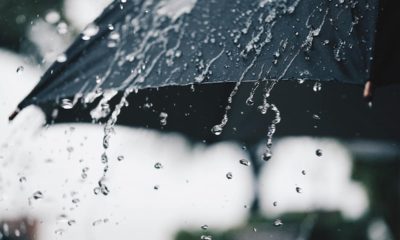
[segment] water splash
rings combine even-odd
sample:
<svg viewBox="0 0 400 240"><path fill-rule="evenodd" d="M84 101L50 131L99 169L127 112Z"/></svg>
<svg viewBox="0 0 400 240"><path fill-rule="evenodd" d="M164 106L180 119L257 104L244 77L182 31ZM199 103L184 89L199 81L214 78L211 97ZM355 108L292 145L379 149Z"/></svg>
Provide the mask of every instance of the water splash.
<svg viewBox="0 0 400 240"><path fill-rule="evenodd" d="M269 127L267 135L267 141L265 150L262 156L263 161L267 161L271 159L272 155L272 139L274 134L276 130L276 125L280 123L281 119L279 110L278 109L274 104L270 104L270 109L275 113L275 117L272 121L271 125Z"/></svg>
<svg viewBox="0 0 400 240"><path fill-rule="evenodd" d="M121 112L122 108L128 105L127 97L133 92L133 88L127 88L124 92L120 100L120 101L115 107L109 118L106 123L103 130L104 131L103 142L103 148L104 152L101 156L101 162L105 165L103 169L103 174L99 181L98 182L98 187L94 188L94 192L96 195L100 193L104 195L108 195L109 193L109 189L105 183L106 175L109 169L109 163L108 159L107 150L109 147L109 143L111 136L112 133L114 133L114 126L116 123L118 119L118 117Z"/></svg>
<svg viewBox="0 0 400 240"><path fill-rule="evenodd" d="M273 224L273 226L278 227L282 226L283 224L282 220L280 219L276 219Z"/></svg>

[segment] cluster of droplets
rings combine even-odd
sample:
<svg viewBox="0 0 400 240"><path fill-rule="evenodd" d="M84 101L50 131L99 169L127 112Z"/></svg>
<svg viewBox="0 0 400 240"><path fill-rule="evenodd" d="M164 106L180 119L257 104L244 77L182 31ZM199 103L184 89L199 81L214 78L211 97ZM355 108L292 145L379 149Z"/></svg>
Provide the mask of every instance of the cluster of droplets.
<svg viewBox="0 0 400 240"><path fill-rule="evenodd" d="M276 125L280 123L281 120L280 113L277 107L273 104L271 104L271 110L275 113L275 117L272 121L271 125L269 127L267 135L267 139L266 148L262 156L263 160L268 161L272 156L272 149L271 151L272 145L272 139L274 134L276 130Z"/></svg>
<svg viewBox="0 0 400 240"><path fill-rule="evenodd" d="M94 188L94 192L96 195L100 193L104 195L109 195L109 188L105 183L106 175L109 169L109 159L107 154L107 150L109 147L109 143L111 136L114 132L114 125L116 124L117 120L122 108L128 105L127 98L133 90L131 88L127 88L124 92L123 96L122 96L120 101L115 107L104 127L103 146L104 151L101 157L101 161L104 166L102 176L98 182L98 186ZM120 161L124 158L120 156L117 159Z"/></svg>

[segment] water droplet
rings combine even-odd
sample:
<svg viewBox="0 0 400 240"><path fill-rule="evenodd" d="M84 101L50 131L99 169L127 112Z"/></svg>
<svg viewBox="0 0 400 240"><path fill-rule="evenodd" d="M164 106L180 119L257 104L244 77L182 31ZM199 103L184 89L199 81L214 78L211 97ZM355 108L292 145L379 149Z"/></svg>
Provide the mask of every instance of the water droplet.
<svg viewBox="0 0 400 240"><path fill-rule="evenodd" d="M16 70L17 74L20 74L24 71L24 67L22 66L18 66L18 68Z"/></svg>
<svg viewBox="0 0 400 240"><path fill-rule="evenodd" d="M64 109L72 109L73 107L72 101L69 99L62 99L61 102L61 107Z"/></svg>
<svg viewBox="0 0 400 240"><path fill-rule="evenodd" d="M117 157L118 162L119 161L123 161L124 160L124 156L122 155L121 155Z"/></svg>
<svg viewBox="0 0 400 240"><path fill-rule="evenodd" d="M303 188L297 187L296 188L296 192L298 193L302 193L303 190L301 189Z"/></svg>
<svg viewBox="0 0 400 240"><path fill-rule="evenodd" d="M215 125L211 130L211 131L213 134L218 136L219 135L222 133L223 129L220 125Z"/></svg>
<svg viewBox="0 0 400 240"><path fill-rule="evenodd" d="M119 41L120 37L120 34L118 32L114 31L110 33L109 38L112 40Z"/></svg>
<svg viewBox="0 0 400 240"><path fill-rule="evenodd" d="M83 30L82 35L82 39L86 41L90 39L92 37L96 35L99 31L99 27L96 25L94 24L90 24Z"/></svg>
<svg viewBox="0 0 400 240"><path fill-rule="evenodd" d="M81 201L77 198L73 198L75 199L72 199L72 203L76 204L80 202Z"/></svg>
<svg viewBox="0 0 400 240"><path fill-rule="evenodd" d="M275 208L278 204L278 202L276 201L275 202L274 200L273 205Z"/></svg>
<svg viewBox="0 0 400 240"><path fill-rule="evenodd" d="M268 151L264 153L263 152L262 159L265 161L269 161L271 159L272 155L272 153Z"/></svg>
<svg viewBox="0 0 400 240"><path fill-rule="evenodd" d="M154 188L154 190L157 190L161 187L159 185L155 185Z"/></svg>
<svg viewBox="0 0 400 240"><path fill-rule="evenodd" d="M48 12L45 17L46 22L51 23L49 24L54 24L58 22L60 19L60 15L57 11L53 10L52 10Z"/></svg>
<svg viewBox="0 0 400 240"><path fill-rule="evenodd" d="M203 235L199 238L202 240L212 240L212 236L210 235Z"/></svg>
<svg viewBox="0 0 400 240"><path fill-rule="evenodd" d="M33 199L36 200L44 198L43 197L43 193L40 191L36 191L33 195Z"/></svg>
<svg viewBox="0 0 400 240"><path fill-rule="evenodd" d="M72 146L68 146L70 147L66 147L68 148L66 149L68 153L72 153L74 149Z"/></svg>
<svg viewBox="0 0 400 240"><path fill-rule="evenodd" d="M163 167L163 165L159 162L157 162L154 166L154 168L158 169L162 169Z"/></svg>
<svg viewBox="0 0 400 240"><path fill-rule="evenodd" d="M93 190L95 195L98 195L100 192L101 191L99 187L95 187Z"/></svg>
<svg viewBox="0 0 400 240"><path fill-rule="evenodd" d="M253 99L249 97L248 99L247 97L246 104L249 106L253 106L254 104L254 100Z"/></svg>
<svg viewBox="0 0 400 240"><path fill-rule="evenodd" d="M63 35L67 33L68 33L68 26L65 22L61 22L57 24L57 30L58 34Z"/></svg>
<svg viewBox="0 0 400 240"><path fill-rule="evenodd" d="M206 225L202 225L201 228L201 229L206 230L208 229L208 225L204 224Z"/></svg>
<svg viewBox="0 0 400 240"><path fill-rule="evenodd" d="M317 149L316 152L316 156L321 157L323 154L321 149Z"/></svg>
<svg viewBox="0 0 400 240"><path fill-rule="evenodd" d="M319 115L315 114L312 115L313 119L318 120L320 120L321 119Z"/></svg>
<svg viewBox="0 0 400 240"><path fill-rule="evenodd" d="M253 227L253 232L257 232L257 228Z"/></svg>
<svg viewBox="0 0 400 240"><path fill-rule="evenodd" d="M315 82L315 84L313 86L313 90L314 92L318 92L321 91L322 87L321 83L319 82Z"/></svg>
<svg viewBox="0 0 400 240"><path fill-rule="evenodd" d="M368 103L368 107L371 108L372 108L373 104L372 105L372 101L369 101Z"/></svg>
<svg viewBox="0 0 400 240"><path fill-rule="evenodd" d="M275 227L279 227L283 225L283 223L281 219L276 219L273 224Z"/></svg>
<svg viewBox="0 0 400 240"><path fill-rule="evenodd" d="M108 157L106 153L103 153L101 157L101 162L104 164L108 163Z"/></svg>
<svg viewBox="0 0 400 240"><path fill-rule="evenodd" d="M250 166L251 164L252 163L248 160L246 159L243 159L239 160L240 164L244 165L245 166Z"/></svg>
<svg viewBox="0 0 400 240"><path fill-rule="evenodd" d="M226 175L227 180L228 179L232 179L233 177L232 173L230 172L229 171Z"/></svg>
<svg viewBox="0 0 400 240"><path fill-rule="evenodd" d="M182 51L178 50L175 52L175 57L178 58L180 58L182 54Z"/></svg>
<svg viewBox="0 0 400 240"><path fill-rule="evenodd" d="M20 177L19 180L19 182L24 183L22 182L26 182L27 178L26 180L26 177Z"/></svg>
<svg viewBox="0 0 400 240"><path fill-rule="evenodd" d="M102 219L98 219L92 222L92 226L96 226L104 222L103 221Z"/></svg>
<svg viewBox="0 0 400 240"><path fill-rule="evenodd" d="M70 220L67 222L69 226L71 226L76 223L76 221L72 219L73 220Z"/></svg>
<svg viewBox="0 0 400 240"><path fill-rule="evenodd" d="M167 120L168 114L164 112L161 112L159 116L160 120L160 124L163 126L167 125Z"/></svg>
<svg viewBox="0 0 400 240"><path fill-rule="evenodd" d="M57 229L56 231L55 229L55 234L58 235L62 235L63 234L65 230L63 229Z"/></svg>
<svg viewBox="0 0 400 240"><path fill-rule="evenodd" d="M306 175L306 171L304 170L301 171L302 175Z"/></svg>
<svg viewBox="0 0 400 240"><path fill-rule="evenodd" d="M60 63L66 62L67 58L68 57L64 54L61 54L57 56L56 61Z"/></svg>

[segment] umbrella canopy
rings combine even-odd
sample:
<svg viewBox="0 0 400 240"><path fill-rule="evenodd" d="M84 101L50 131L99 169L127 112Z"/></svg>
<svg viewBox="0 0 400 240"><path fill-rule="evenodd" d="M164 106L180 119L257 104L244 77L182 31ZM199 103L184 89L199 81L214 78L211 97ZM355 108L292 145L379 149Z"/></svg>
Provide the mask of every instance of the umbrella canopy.
<svg viewBox="0 0 400 240"><path fill-rule="evenodd" d="M375 77L383 70L374 66L376 26L379 13L379 1L366 0L360 1L275 0L245 1L166 0L160 1L120 1L113 2L96 21L88 26L74 43L64 54L60 55L35 88L19 105L19 110L31 104L37 104L47 111L49 118L55 118L54 106L61 106L60 110L76 107L72 110L60 111L56 121L101 119L110 115L109 102L117 104L117 115L127 99L132 103L130 108L144 110L139 115L130 110L120 116L120 123L154 127L186 133L194 138L213 142L222 139L255 140L266 135L266 131L258 131L260 122L264 127L270 120L279 121L279 111L265 101L273 85L280 80L301 80L336 81L355 84L362 84ZM258 117L258 121L232 120L227 127L234 131L218 136L210 136L210 129L222 118L222 127L227 124L225 119L241 82L254 82L253 91L247 85L247 93L238 94L243 104L260 84L262 80L272 80L257 97L262 103L261 110L269 108L275 111L275 116ZM182 115L183 120L174 119L171 110ZM244 114L241 108L237 108L234 115L240 116ZM155 122L151 122L150 115L156 115ZM348 136L357 136L358 131L352 132ZM160 118L169 123L160 125ZM318 91L320 87L318 83L313 87ZM287 93L279 96L287 99ZM91 111L91 115L79 113ZM289 95L296 96L296 90ZM80 100L83 104L75 105ZM146 114L146 108L151 108Z"/></svg>
<svg viewBox="0 0 400 240"><path fill-rule="evenodd" d="M22 108L31 104L39 104L46 101L72 97L77 95L85 97L97 91L110 89L123 90L127 88L138 89L154 87L200 83L255 81L262 79L309 79L325 81L334 80L350 83L361 84L370 79L370 71L373 54L376 24L378 13L378 1L367 0L359 1L316 1L289 0L231 1L179 0L147 1L131 0L113 2L96 21L88 26L74 43L47 72L34 90L18 107Z"/></svg>

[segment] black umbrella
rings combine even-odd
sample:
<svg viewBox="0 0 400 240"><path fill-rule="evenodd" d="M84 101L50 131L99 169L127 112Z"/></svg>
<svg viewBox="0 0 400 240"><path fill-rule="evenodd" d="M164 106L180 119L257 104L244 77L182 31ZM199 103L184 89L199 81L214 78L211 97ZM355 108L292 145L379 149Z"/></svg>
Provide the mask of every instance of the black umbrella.
<svg viewBox="0 0 400 240"><path fill-rule="evenodd" d="M394 81L389 78L381 78L381 73L388 74L383 64L373 64L373 56L388 52L386 48L374 54L376 40L385 41L390 37L376 38L376 26L379 13L379 4L386 5L386 1L320 1L282 0L270 1L266 0L254 1L165 1L160 2L146 1L114 1L94 23L89 25L71 47L64 54L60 55L35 88L18 106L18 111L31 104L39 105L46 110L53 109L52 102L68 108L80 99L84 106L91 105L103 96L102 104L106 107L105 101L119 91L126 97L133 91L148 89L140 95L159 95L154 88L171 86L200 85L213 82L212 91L202 86L193 97L206 107L201 115L204 119L216 122L211 116L223 117L220 114L224 107L226 114L241 82L255 82L255 87L261 84L260 80L274 80L270 85L274 85L276 81L293 79L327 81L332 80L356 84L363 84L370 79ZM178 122L174 128L173 121L169 121L171 125L164 128L181 131L197 139L210 138L203 134L193 134L193 126L188 131ZM214 129L218 132L227 123L224 121ZM163 96L169 97L163 92L155 101L164 101ZM101 118L108 114L107 110L94 117ZM257 138L257 135L247 133L245 138ZM217 107L212 110L210 104L204 104L213 97L210 103ZM194 111L201 112L202 107L197 104ZM135 125L134 121L120 121L130 125ZM270 106L264 100L263 111ZM178 94L185 95L183 90L175 90ZM269 85L263 97L268 97ZM234 86L228 88L229 82L235 82ZM181 97L179 104L187 101ZM202 126L209 129L209 123ZM58 120L65 121L67 116ZM176 93L172 93L168 102ZM315 88L320 88L317 82Z"/></svg>
<svg viewBox="0 0 400 240"><path fill-rule="evenodd" d="M80 37L58 60L45 74L38 85L19 105L20 109L32 104L40 105L46 102L77 96L90 101L89 95L109 89L114 89L119 91L167 86L227 82L256 81L262 79L286 80L291 79L310 79L324 81L335 80L348 83L363 84L370 78L375 36L375 26L378 13L379 1L302 1L298 0L254 1L206 1L202 0L180 1L135 1L114 1L97 20L86 28Z"/></svg>

